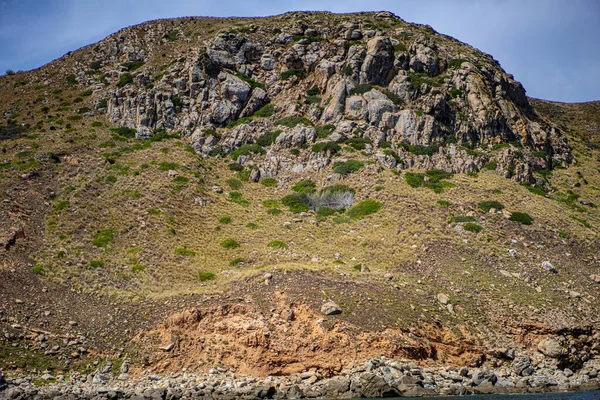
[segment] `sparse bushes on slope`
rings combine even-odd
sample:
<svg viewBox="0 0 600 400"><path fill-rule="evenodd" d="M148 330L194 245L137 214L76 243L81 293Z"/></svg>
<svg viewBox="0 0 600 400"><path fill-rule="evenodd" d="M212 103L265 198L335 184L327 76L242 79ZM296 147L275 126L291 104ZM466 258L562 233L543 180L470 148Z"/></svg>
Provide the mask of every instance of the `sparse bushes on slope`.
<svg viewBox="0 0 600 400"><path fill-rule="evenodd" d="M382 203L376 201L372 199L366 199L351 207L347 212L348 216L354 219L358 219L376 212L382 207Z"/></svg>

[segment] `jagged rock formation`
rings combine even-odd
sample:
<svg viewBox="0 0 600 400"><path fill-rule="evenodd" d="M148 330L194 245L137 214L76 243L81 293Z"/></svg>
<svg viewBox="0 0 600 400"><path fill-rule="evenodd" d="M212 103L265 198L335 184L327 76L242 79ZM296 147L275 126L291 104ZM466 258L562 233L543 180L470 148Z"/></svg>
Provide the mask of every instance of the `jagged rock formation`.
<svg viewBox="0 0 600 400"><path fill-rule="evenodd" d="M97 109L118 125L136 128L138 137L147 138L159 130L176 131L190 138L194 147L202 154L228 153L246 143L253 143L265 132L278 129L277 121L286 116L305 117L298 125L282 132L266 159L254 161L264 177L278 174L280 166L289 166L297 171L323 168L329 161L305 151L297 157L279 152L282 148L306 147L320 140L364 138L366 152L387 167L438 169L454 172L470 172L486 166L516 180L544 184L532 172L571 163L573 158L566 140L559 130L538 118L529 103L522 85L505 72L492 57L424 26L406 23L389 12L336 15L328 13L288 13L241 29L214 33L211 39L191 45L189 56L162 67L155 66L160 46L183 35L160 21L129 28L107 38L94 47L96 68L106 72L103 78L106 87L97 86ZM259 114L267 118L252 117L256 111L270 103L273 112ZM316 135L313 127L328 126L328 135ZM94 80L79 72L80 84L93 84ZM236 121L239 125L233 129L226 128Z"/></svg>

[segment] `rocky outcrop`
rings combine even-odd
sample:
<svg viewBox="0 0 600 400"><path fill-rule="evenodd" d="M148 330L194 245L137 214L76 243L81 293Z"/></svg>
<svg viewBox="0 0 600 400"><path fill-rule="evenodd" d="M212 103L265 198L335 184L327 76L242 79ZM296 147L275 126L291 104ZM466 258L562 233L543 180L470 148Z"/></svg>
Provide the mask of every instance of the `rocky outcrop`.
<svg viewBox="0 0 600 400"><path fill-rule="evenodd" d="M134 72L131 82L116 88L111 84L102 96L107 97L106 108L98 101L98 111L105 111L111 122L138 129L138 137L145 138L162 129L190 136L191 145L202 155L215 154L214 148L231 150L247 141L235 139L239 132L226 126L245 117L252 126L254 136L279 128L272 123L288 116L304 117L316 125L333 125L336 133L348 139L359 137L371 141L374 149L384 142L402 157L402 164L371 153L373 160L392 168L440 168L452 172L476 171L491 161L496 171L506 177L535 184L544 184L534 172L560 165L566 166L574 160L564 134L534 114L521 84L503 70L492 57L422 26L408 24L394 16L364 13L338 24L333 14L314 15L315 28L301 20L281 18L277 33L258 24L244 31L217 32L211 39L198 43L194 56L179 60L160 72L145 66ZM124 35L126 45L112 37L99 44L111 62L130 60L147 61L154 56L151 40L160 24L134 36ZM274 149L309 146L317 140L316 135L286 131L274 145ZM269 102L274 106L274 116L254 113ZM389 28L372 30L373 21L384 18ZM197 132L218 129L220 135L204 136ZM115 84L125 74L122 70L111 78ZM272 160L262 160L260 166L264 171ZM112 64L108 63L101 67L108 70Z"/></svg>

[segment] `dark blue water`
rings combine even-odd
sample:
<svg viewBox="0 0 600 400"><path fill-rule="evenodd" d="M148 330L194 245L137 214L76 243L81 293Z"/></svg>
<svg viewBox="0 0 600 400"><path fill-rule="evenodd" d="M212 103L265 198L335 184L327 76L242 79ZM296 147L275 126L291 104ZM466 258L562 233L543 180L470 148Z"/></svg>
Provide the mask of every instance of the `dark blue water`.
<svg viewBox="0 0 600 400"><path fill-rule="evenodd" d="M480 395L454 396L443 396L431 397L411 398L401 397L391 399L403 400L410 399L415 399L422 400L427 399L450 400L532 400L600 400L600 390L596 391L579 392L557 393L548 393L526 394L498 395L500 394Z"/></svg>

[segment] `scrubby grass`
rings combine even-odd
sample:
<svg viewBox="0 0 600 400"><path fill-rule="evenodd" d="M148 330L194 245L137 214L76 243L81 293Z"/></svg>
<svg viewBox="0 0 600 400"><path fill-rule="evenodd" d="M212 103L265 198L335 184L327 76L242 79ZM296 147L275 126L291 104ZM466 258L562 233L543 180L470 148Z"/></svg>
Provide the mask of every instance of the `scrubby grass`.
<svg viewBox="0 0 600 400"><path fill-rule="evenodd" d="M265 105L256 111L254 112L253 116L266 118L270 117L274 114L275 110L275 106L270 103Z"/></svg>
<svg viewBox="0 0 600 400"><path fill-rule="evenodd" d="M351 138L345 141L344 145L345 144L355 149L356 150L365 150L367 146L368 145L372 145L372 142L370 138L366 138L358 137L356 138Z"/></svg>
<svg viewBox="0 0 600 400"><path fill-rule="evenodd" d="M259 229L259 225L255 223L249 222L251 223L246 224L246 228L253 230Z"/></svg>
<svg viewBox="0 0 600 400"><path fill-rule="evenodd" d="M104 261L100 260L91 260L88 265L89 265L89 268L94 269L100 268L104 267L105 263Z"/></svg>
<svg viewBox="0 0 600 400"><path fill-rule="evenodd" d="M445 188L454 186L453 184L444 180L453 176L454 174L439 170L431 170L424 173L419 173L407 172L405 175L406 182L412 187L416 188L421 187L426 187L432 189L436 193L442 193Z"/></svg>
<svg viewBox="0 0 600 400"><path fill-rule="evenodd" d="M32 267L32 272L37 275L43 275L45 274L45 270L43 266L39 265L37 265Z"/></svg>
<svg viewBox="0 0 600 400"><path fill-rule="evenodd" d="M321 139L327 138L335 129L335 125L319 125L321 126L317 126L316 130L317 134L317 137Z"/></svg>
<svg viewBox="0 0 600 400"><path fill-rule="evenodd" d="M509 220L517 222L524 225L531 225L533 221L533 219L529 214L521 212L513 212L509 219Z"/></svg>
<svg viewBox="0 0 600 400"><path fill-rule="evenodd" d="M232 219L230 216L223 216L219 218L219 223L222 224L227 224L231 223Z"/></svg>
<svg viewBox="0 0 600 400"><path fill-rule="evenodd" d="M452 222L459 223L469 222L473 222L476 221L476 218L472 216L455 216L453 217L452 218Z"/></svg>
<svg viewBox="0 0 600 400"><path fill-rule="evenodd" d="M272 209L267 210L267 212L269 215L276 216L281 214L284 212L281 210L276 208L272 208Z"/></svg>
<svg viewBox="0 0 600 400"><path fill-rule="evenodd" d="M437 199L437 204L441 206L442 207L446 207L446 208L451 206L452 204L451 202L444 200L440 200L442 199L438 200Z"/></svg>
<svg viewBox="0 0 600 400"><path fill-rule="evenodd" d="M239 265L244 263L245 261L243 258L239 257L234 259L229 262L229 266L234 267L239 266Z"/></svg>
<svg viewBox="0 0 600 400"><path fill-rule="evenodd" d="M359 84L352 88L349 93L351 96L354 95L360 95L368 92L372 90L373 86L369 84Z"/></svg>

